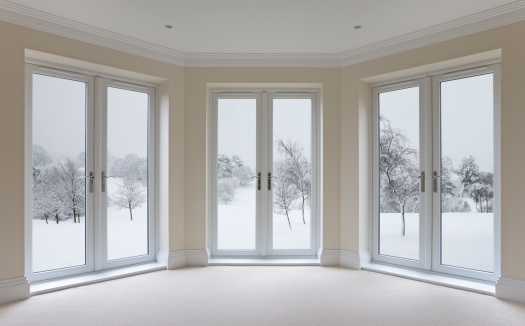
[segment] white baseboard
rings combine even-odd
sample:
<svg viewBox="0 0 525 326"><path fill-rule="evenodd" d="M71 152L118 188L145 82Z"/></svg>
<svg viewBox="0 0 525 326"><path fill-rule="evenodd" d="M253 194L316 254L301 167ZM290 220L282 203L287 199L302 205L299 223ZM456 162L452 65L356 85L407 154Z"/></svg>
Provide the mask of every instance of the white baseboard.
<svg viewBox="0 0 525 326"><path fill-rule="evenodd" d="M340 250L334 250L320 249L318 254L321 266L340 266Z"/></svg>
<svg viewBox="0 0 525 326"><path fill-rule="evenodd" d="M16 278L4 280L0 281L0 304L18 300L27 299L30 295L30 288L29 283L26 277L19 277L21 278Z"/></svg>
<svg viewBox="0 0 525 326"><path fill-rule="evenodd" d="M157 262L158 263L163 265L168 266L169 255L169 251L165 250L158 250L156 258Z"/></svg>
<svg viewBox="0 0 525 326"><path fill-rule="evenodd" d="M504 277L500 277L496 284L496 293L495 295L497 298L507 300L521 303L525 303L525 281L509 278Z"/></svg>
<svg viewBox="0 0 525 326"><path fill-rule="evenodd" d="M206 250L182 250L169 253L167 265L168 269L173 269L180 268L186 266L208 266L209 258L209 252Z"/></svg>
<svg viewBox="0 0 525 326"><path fill-rule="evenodd" d="M321 249L319 253L320 262L321 266L340 266L348 268L357 269L361 269L363 265L370 263L371 259L371 255L369 251L356 252L344 250L329 250Z"/></svg>

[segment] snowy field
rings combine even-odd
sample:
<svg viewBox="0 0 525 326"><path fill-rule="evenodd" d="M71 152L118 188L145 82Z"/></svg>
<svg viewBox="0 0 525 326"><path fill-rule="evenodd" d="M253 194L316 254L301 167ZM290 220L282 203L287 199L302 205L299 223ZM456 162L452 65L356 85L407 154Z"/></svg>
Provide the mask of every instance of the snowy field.
<svg viewBox="0 0 525 326"><path fill-rule="evenodd" d="M73 219L62 221L58 224L50 218L48 225L44 220L33 220L33 271L36 272L83 265L85 264L85 219L81 216L81 223L73 223ZM133 211L134 220L130 222L129 211L124 209L119 210L114 207L108 207L108 259L111 260L148 254L147 233L147 206L145 205Z"/></svg>
<svg viewBox="0 0 525 326"><path fill-rule="evenodd" d="M256 225L255 214L255 200L256 190L254 184L248 186L239 188L235 190L234 200L227 204L219 203L218 208L218 249L255 249L255 229ZM303 224L301 210L295 210L290 213L290 221L293 229L291 231L287 219L285 215L274 215L273 229L274 249L310 249L310 212L308 207L305 211L305 218L306 224Z"/></svg>
<svg viewBox="0 0 525 326"><path fill-rule="evenodd" d="M456 266L471 269L492 272L494 264L494 222L492 213L442 213L442 265ZM402 221L400 213L380 213L380 254L418 260L419 250L419 225L418 214L410 213L406 215L406 236L402 237Z"/></svg>

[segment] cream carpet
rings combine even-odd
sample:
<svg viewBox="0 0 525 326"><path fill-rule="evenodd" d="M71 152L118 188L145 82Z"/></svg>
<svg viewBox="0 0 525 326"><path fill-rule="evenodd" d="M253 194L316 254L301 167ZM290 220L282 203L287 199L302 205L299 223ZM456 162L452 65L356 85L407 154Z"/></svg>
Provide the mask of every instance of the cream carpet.
<svg viewBox="0 0 525 326"><path fill-rule="evenodd" d="M525 306L500 300L493 297L366 271L358 271L340 268L317 267L243 266L217 266L202 268L187 268L176 270L156 272L34 296L29 299L0 306L0 326L12 325L525 325Z"/></svg>

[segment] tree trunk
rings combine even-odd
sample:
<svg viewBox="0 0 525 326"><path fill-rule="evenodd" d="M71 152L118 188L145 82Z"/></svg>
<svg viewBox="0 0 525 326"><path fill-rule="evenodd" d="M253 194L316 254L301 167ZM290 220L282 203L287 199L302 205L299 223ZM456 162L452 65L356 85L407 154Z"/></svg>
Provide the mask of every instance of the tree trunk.
<svg viewBox="0 0 525 326"><path fill-rule="evenodd" d="M405 234L405 205L402 205L402 235L404 238Z"/></svg>
<svg viewBox="0 0 525 326"><path fill-rule="evenodd" d="M73 208L73 213L74 223L76 223L76 210L77 209Z"/></svg>
<svg viewBox="0 0 525 326"><path fill-rule="evenodd" d="M307 224L305 222L305 214L304 210L305 202L305 197L303 193L302 198L302 210L303 224Z"/></svg>
<svg viewBox="0 0 525 326"><path fill-rule="evenodd" d="M47 225L48 223L48 217L47 213L44 213L44 217L45 219Z"/></svg>
<svg viewBox="0 0 525 326"><path fill-rule="evenodd" d="M132 212L132 208L130 202L128 205L130 213L130 217L131 221L133 221Z"/></svg>
<svg viewBox="0 0 525 326"><path fill-rule="evenodd" d="M55 216L56 220L56 223L59 224L59 217L57 212Z"/></svg>
<svg viewBox="0 0 525 326"><path fill-rule="evenodd" d="M286 213L286 214L288 221L291 232L292 230L292 229L289 217L288 212L287 210Z"/></svg>

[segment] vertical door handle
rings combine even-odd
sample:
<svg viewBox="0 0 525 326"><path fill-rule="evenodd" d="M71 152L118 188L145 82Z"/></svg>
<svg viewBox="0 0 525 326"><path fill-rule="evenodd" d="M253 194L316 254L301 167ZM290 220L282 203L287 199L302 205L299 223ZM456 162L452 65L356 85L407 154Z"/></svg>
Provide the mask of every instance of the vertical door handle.
<svg viewBox="0 0 525 326"><path fill-rule="evenodd" d="M89 192L92 193L93 193L94 189L94 173L92 172L91 171L89 175L79 177L79 179L85 178L83 179L89 178Z"/></svg>
<svg viewBox="0 0 525 326"><path fill-rule="evenodd" d="M433 174L432 179L433 177L433 191L436 192L437 192L437 179L442 177L436 174L438 173L434 171Z"/></svg>
<svg viewBox="0 0 525 326"><path fill-rule="evenodd" d="M425 192L425 173L426 172L422 171L420 176L417 178L420 178L421 186L420 185L421 189L421 192Z"/></svg>
<svg viewBox="0 0 525 326"><path fill-rule="evenodd" d="M105 192L106 190L106 179L109 178L116 178L113 176L107 176L105 172L102 172L102 179L101 177L102 181L101 184L102 184L101 188L102 192Z"/></svg>
<svg viewBox="0 0 525 326"><path fill-rule="evenodd" d="M257 178L257 189L260 190L261 190L261 173L258 173L257 176L253 176L250 178L254 179L252 178Z"/></svg>
<svg viewBox="0 0 525 326"><path fill-rule="evenodd" d="M270 179L277 178L277 177L271 175L271 172L269 172L268 175L268 190L270 190L271 192L272 188L272 180Z"/></svg>

